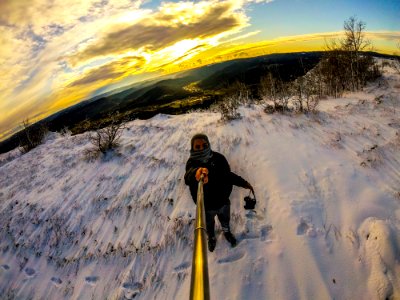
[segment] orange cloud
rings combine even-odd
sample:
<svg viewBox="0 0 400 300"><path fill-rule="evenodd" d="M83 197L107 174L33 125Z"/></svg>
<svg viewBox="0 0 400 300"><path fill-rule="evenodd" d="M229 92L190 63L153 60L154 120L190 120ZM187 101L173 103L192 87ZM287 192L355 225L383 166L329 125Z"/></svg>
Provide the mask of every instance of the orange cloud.
<svg viewBox="0 0 400 300"><path fill-rule="evenodd" d="M134 24L109 28L107 32L100 38L94 41L81 51L70 57L70 61L74 64L101 56L107 56L120 54L128 51L142 49L148 52L154 52L168 47L182 40L199 39L205 39L216 36L223 33L236 32L248 25L246 16L241 12L235 11L235 7L232 2L228 1L219 2L215 1L209 2L203 1L198 3L186 2L172 3L164 4L157 13L150 15Z"/></svg>
<svg viewBox="0 0 400 300"><path fill-rule="evenodd" d="M130 74L133 70L136 71L140 70L144 65L146 61L143 57L132 56L128 56L120 60L111 62L101 66L92 69L87 72L67 85L67 87L72 87L86 85L99 82L100 81L115 81L124 75Z"/></svg>

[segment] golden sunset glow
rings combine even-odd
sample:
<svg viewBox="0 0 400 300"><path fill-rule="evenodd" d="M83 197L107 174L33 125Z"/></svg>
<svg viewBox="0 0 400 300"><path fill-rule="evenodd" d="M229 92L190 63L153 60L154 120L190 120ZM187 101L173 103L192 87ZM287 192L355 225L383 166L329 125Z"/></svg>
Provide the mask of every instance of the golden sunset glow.
<svg viewBox="0 0 400 300"><path fill-rule="evenodd" d="M97 94L120 86L122 82L127 84L164 74L171 73L227 60L277 53L323 50L327 40L340 37L343 23L346 18L357 13L367 24L367 37L372 41L375 51L390 54L399 51L397 44L400 39L400 25L394 21L396 13L392 16L388 7L381 7L383 13L387 11L387 17L375 20L372 13L354 10L361 1L354 1L351 6L344 1L338 1L338 11L333 13L338 24L332 18L325 23L316 23L313 30L308 29L310 21L306 11L285 9L292 1L213 0L172 2L153 2L121 0L100 1L96 0L49 1L45 0L0 1L0 41L2 45L0 49L0 140L17 130L23 119L37 120ZM321 12L327 9L317 1L294 1L292 5L320 5ZM283 18L292 20L292 27ZM281 11L280 19L275 11ZM292 32L288 33L287 28L292 28Z"/></svg>

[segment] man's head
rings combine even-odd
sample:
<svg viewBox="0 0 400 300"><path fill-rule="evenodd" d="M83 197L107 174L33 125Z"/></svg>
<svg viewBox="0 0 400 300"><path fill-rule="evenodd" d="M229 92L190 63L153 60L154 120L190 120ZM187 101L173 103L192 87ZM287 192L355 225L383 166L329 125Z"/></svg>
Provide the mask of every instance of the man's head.
<svg viewBox="0 0 400 300"><path fill-rule="evenodd" d="M201 134L201 133L193 136L191 140L191 150L194 151L202 151L206 149L210 148L210 144L208 138L205 134Z"/></svg>
<svg viewBox="0 0 400 300"><path fill-rule="evenodd" d="M191 140L191 144L190 157L191 159L199 161L202 163L207 163L213 155L211 149L210 144L208 138L205 134L200 133L193 136Z"/></svg>

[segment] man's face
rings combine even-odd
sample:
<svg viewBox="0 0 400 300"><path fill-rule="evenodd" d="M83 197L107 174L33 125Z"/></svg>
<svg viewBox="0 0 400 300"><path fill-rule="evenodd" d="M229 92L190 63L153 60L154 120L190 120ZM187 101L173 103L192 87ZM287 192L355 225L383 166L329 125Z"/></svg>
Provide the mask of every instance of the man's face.
<svg viewBox="0 0 400 300"><path fill-rule="evenodd" d="M194 151L201 151L208 148L209 146L206 140L202 139L195 139L193 143L193 147Z"/></svg>

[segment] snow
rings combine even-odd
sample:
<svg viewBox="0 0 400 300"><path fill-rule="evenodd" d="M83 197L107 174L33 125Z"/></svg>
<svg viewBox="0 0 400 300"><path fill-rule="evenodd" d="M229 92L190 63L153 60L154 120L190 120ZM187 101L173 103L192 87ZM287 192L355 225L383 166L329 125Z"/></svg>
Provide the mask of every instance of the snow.
<svg viewBox="0 0 400 300"><path fill-rule="evenodd" d="M216 251L208 254L209 273L212 299L400 299L400 76L387 66L383 78L359 92L346 94L341 99L324 99L317 115L266 115L259 104L240 108L241 119L225 123L220 121L220 114L211 112L197 112L176 116L159 115L149 120L136 120L129 123L123 133L120 148L103 158L87 159L84 150L92 147L86 134L73 136L52 133L43 145L22 156L17 149L0 155L0 298L43 299L185 299L189 297L195 207L183 179L191 135L204 131L209 137L212 148L226 156L233 171L248 180L255 189L257 200L256 213L245 211L243 198L248 194L247 190L235 187L231 196L231 226L240 243L231 249L218 226Z"/></svg>

